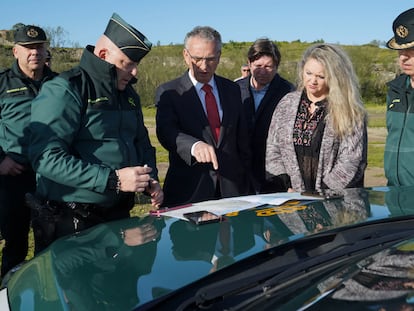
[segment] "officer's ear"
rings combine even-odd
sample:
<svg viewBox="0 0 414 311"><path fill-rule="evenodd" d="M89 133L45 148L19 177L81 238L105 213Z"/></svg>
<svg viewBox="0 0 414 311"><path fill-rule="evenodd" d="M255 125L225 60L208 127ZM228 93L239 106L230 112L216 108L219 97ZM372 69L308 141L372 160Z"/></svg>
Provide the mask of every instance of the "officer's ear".
<svg viewBox="0 0 414 311"><path fill-rule="evenodd" d="M107 50L109 49L103 48L99 50L97 54L99 58L104 59L102 60L106 60L108 56L109 51Z"/></svg>
<svg viewBox="0 0 414 311"><path fill-rule="evenodd" d="M14 46L12 50L14 58L17 59L18 57L18 47Z"/></svg>

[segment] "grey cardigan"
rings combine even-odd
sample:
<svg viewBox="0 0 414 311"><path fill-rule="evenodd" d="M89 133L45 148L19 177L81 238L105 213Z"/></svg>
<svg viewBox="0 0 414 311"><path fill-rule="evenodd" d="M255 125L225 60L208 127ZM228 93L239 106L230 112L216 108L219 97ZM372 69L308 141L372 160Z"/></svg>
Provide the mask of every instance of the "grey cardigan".
<svg viewBox="0 0 414 311"><path fill-rule="evenodd" d="M367 127L366 120L361 127L355 128L353 134L348 136L342 140L335 138L334 132L328 116L322 139L315 189L321 190L322 181L331 189L339 189L357 187L363 187L364 174L367 163ZM266 178L270 179L275 176L282 174L287 174L290 176L292 187L295 191L304 191L304 183L300 171L293 141L293 132L294 124L302 91L294 91L283 97L274 111L270 126L267 140L266 159Z"/></svg>

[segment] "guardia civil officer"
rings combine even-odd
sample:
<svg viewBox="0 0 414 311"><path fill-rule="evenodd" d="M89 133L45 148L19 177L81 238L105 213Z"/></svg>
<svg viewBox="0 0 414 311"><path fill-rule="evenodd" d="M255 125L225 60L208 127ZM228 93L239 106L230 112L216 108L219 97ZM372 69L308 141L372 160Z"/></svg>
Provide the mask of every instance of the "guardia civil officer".
<svg viewBox="0 0 414 311"><path fill-rule="evenodd" d="M384 153L384 169L388 186L410 186L414 185L414 167L413 163L414 151L413 147L414 141L414 111L413 107L414 101L414 7L399 14L393 22L392 27L394 35L386 44L387 47L397 52L399 68L401 72L396 78L387 83L387 109L386 116L387 134Z"/></svg>
<svg viewBox="0 0 414 311"><path fill-rule="evenodd" d="M37 175L37 187L36 196L41 202L32 223L35 235L35 251L38 252L58 237L85 229L102 222L129 217L129 213L134 205L135 192L145 192L151 196L152 205L156 208L163 202L163 193L158 182L155 153L155 148L151 145L147 129L144 124L140 98L132 86L136 82L137 66L143 57L150 51L152 44L143 34L123 20L118 14L113 13L104 33L97 41L95 46L89 45L85 48L78 66L60 75L44 85L39 95L32 105L30 158ZM47 223L49 212L54 214L55 223Z"/></svg>
<svg viewBox="0 0 414 311"><path fill-rule="evenodd" d="M28 25L15 30L14 37L15 44L12 51L15 60L10 69L3 70L0 74L0 230L5 240L5 245L2 252L1 276L5 275L10 269L24 260L28 251L28 234L30 226L30 211L24 202L24 193L35 190L35 175L29 163L27 152L28 144L26 131L30 121L31 101L37 95L42 84L56 75L49 67L45 66L45 59L48 41L44 30L34 25Z"/></svg>

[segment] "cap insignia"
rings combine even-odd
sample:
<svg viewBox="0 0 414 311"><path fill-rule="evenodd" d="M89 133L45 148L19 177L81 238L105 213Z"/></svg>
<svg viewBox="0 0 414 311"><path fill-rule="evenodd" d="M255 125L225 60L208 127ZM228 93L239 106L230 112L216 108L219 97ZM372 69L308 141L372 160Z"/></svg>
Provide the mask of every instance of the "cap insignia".
<svg viewBox="0 0 414 311"><path fill-rule="evenodd" d="M396 33L400 38L404 38L408 36L408 30L405 26L401 25L397 27L395 33L396 31Z"/></svg>
<svg viewBox="0 0 414 311"><path fill-rule="evenodd" d="M34 28L30 28L27 32L27 36L33 38L39 37L38 36L39 34L38 33Z"/></svg>

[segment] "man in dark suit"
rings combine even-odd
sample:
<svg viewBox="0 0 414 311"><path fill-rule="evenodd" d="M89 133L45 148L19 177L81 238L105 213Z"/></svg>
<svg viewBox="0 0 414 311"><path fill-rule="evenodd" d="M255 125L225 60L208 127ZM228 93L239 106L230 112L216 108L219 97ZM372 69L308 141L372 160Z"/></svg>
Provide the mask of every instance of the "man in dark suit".
<svg viewBox="0 0 414 311"><path fill-rule="evenodd" d="M277 72L281 58L280 52L275 44L267 38L263 38L255 41L249 49L247 57L250 70L250 75L243 79L237 81L240 87L245 115L247 119L251 144L252 158L252 165L253 175L256 182L255 189L257 193L275 192L279 190L277 185L267 182L265 176L265 160L266 142L271 119L276 106L282 97L294 89L293 84L281 77Z"/></svg>
<svg viewBox="0 0 414 311"><path fill-rule="evenodd" d="M246 123L242 108L240 89L236 83L225 78L215 75L215 71L219 63L222 45L220 33L210 27L203 27L197 26L185 36L183 55L189 70L180 77L159 86L156 92L156 129L158 138L163 147L169 151L169 165L164 184L164 206L170 206L207 200L248 194L251 187L249 166L251 162ZM210 113L208 112L212 97L216 111L216 126L210 123ZM205 87L212 90L214 96L206 97L210 93Z"/></svg>

